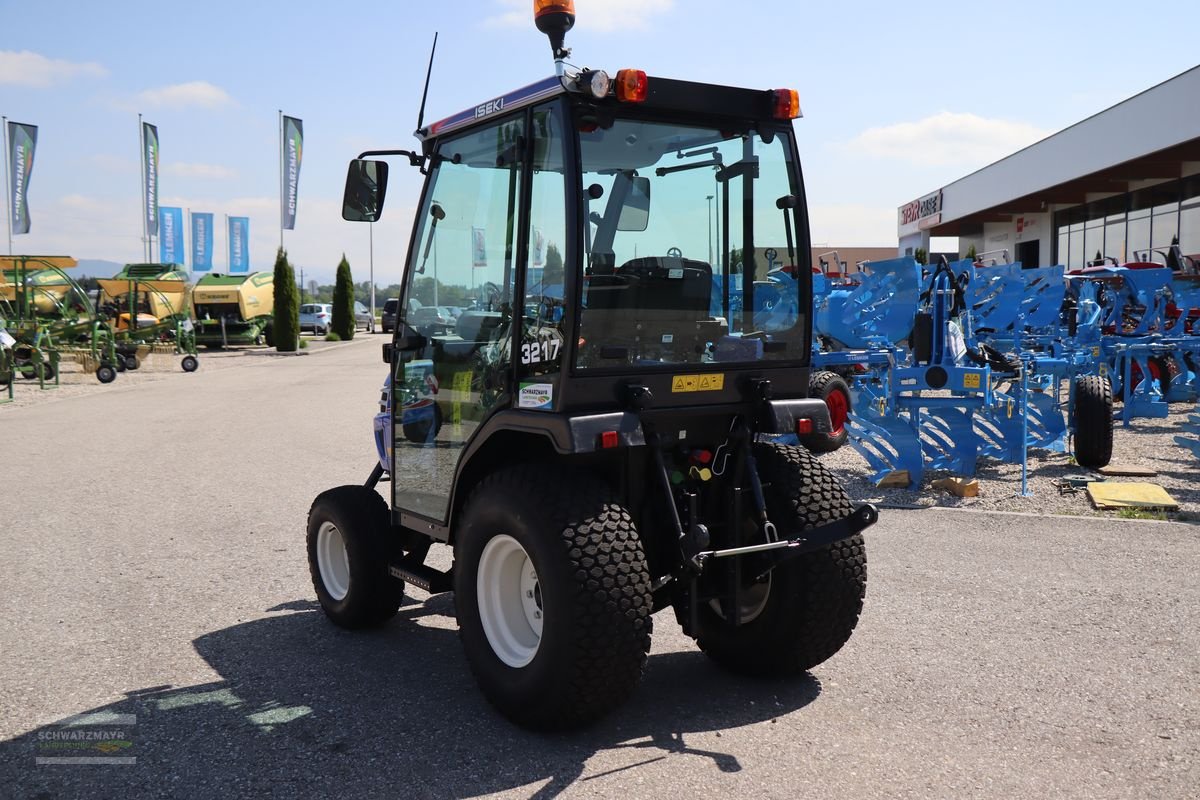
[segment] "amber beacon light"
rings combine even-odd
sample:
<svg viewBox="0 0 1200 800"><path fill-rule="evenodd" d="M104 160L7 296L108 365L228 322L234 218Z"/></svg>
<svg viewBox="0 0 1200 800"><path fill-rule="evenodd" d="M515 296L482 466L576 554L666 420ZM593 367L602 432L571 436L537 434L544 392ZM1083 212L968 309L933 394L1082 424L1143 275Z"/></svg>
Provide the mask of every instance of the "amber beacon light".
<svg viewBox="0 0 1200 800"><path fill-rule="evenodd" d="M536 28L548 36L561 77L562 62L571 52L565 48L565 34L573 27L575 20L574 0L534 0L534 15Z"/></svg>

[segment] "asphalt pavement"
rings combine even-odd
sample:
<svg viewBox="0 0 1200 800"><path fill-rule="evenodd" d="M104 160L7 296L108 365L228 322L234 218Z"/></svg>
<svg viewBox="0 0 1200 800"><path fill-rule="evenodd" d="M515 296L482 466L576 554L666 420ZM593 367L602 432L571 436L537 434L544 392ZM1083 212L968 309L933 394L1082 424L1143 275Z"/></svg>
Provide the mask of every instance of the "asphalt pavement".
<svg viewBox="0 0 1200 800"><path fill-rule="evenodd" d="M332 485L363 482L373 463L371 424L385 370L378 355L383 336L364 336L301 358L247 358L242 366L95 391L0 412L0 797L523 797L1194 798L1200 788L1200 527L1180 524L946 511L887 511L867 535L870 578L863 622L843 651L799 681L751 681L722 673L683 636L669 613L658 614L646 678L631 702L586 731L556 735L528 734L496 715L475 688L457 639L451 596L420 593L383 630L354 634L334 628L317 609L303 549L305 517L313 496Z"/></svg>

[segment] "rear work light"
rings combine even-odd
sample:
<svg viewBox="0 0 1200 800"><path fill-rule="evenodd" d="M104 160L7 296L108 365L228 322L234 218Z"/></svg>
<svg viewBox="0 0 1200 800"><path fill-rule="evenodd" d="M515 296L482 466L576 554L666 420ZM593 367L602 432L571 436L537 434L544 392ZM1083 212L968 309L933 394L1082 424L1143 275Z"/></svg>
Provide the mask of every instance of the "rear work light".
<svg viewBox="0 0 1200 800"><path fill-rule="evenodd" d="M773 91L775 96L774 113L775 118L780 119L794 119L800 116L800 107L798 93L796 90L784 89L778 89Z"/></svg>
<svg viewBox="0 0 1200 800"><path fill-rule="evenodd" d="M617 72L615 81L617 98L622 102L640 103L645 101L647 97L648 83L646 74L643 70L623 69Z"/></svg>

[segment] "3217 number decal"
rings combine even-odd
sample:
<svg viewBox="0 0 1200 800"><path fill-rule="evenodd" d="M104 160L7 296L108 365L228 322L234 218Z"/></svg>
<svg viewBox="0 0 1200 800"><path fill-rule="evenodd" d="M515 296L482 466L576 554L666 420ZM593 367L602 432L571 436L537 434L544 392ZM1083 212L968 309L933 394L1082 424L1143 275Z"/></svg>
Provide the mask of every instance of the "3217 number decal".
<svg viewBox="0 0 1200 800"><path fill-rule="evenodd" d="M561 340L553 338L523 343L521 347L521 364L526 365L557 361L561 346Z"/></svg>

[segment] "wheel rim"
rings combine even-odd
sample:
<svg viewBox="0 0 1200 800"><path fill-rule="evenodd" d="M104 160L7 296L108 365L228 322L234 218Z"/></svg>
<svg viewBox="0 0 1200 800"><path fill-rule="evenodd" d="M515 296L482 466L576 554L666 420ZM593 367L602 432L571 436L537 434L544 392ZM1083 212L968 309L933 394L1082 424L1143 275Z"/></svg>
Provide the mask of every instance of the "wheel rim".
<svg viewBox="0 0 1200 800"><path fill-rule="evenodd" d="M537 572L525 549L511 536L500 534L489 540L480 556L477 577L477 602L483 630L496 656L509 667L518 668L528 665L534 658L539 648L543 626L542 592Z"/></svg>
<svg viewBox="0 0 1200 800"><path fill-rule="evenodd" d="M326 521L321 524L317 536L317 558L320 575L325 589L334 601L340 601L345 598L349 591L350 581L350 573L349 558L341 532L332 522Z"/></svg>
<svg viewBox="0 0 1200 800"><path fill-rule="evenodd" d="M849 412L849 402L847 397L839 390L833 390L826 398L826 404L830 413L832 432L835 435L840 435L844 428Z"/></svg>
<svg viewBox="0 0 1200 800"><path fill-rule="evenodd" d="M763 582L744 587L740 595L741 601L739 612L740 623L744 624L754 621L766 608L770 595L772 579L769 573ZM729 602L723 599L715 599L710 601L710 607L720 618L732 622L732 609L727 609Z"/></svg>

